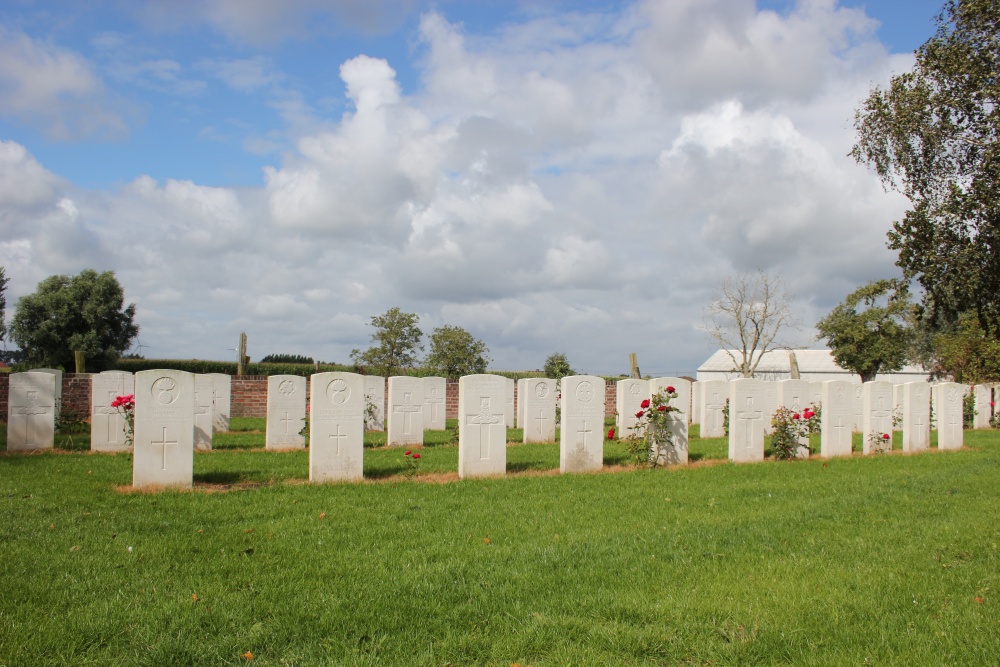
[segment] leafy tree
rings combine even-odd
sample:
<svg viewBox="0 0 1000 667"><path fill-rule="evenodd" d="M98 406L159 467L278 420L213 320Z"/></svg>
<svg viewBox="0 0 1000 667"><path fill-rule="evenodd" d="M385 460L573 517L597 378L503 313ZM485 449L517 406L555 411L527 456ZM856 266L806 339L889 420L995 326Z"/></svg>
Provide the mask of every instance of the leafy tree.
<svg viewBox="0 0 1000 667"><path fill-rule="evenodd" d="M483 341L475 339L468 331L461 327L446 325L434 330L430 337L430 351L424 365L434 373L447 377L457 377L485 372L489 363L488 349Z"/></svg>
<svg viewBox="0 0 1000 667"><path fill-rule="evenodd" d="M364 352L354 348L350 355L355 364L366 368L369 373L385 376L399 375L406 368L416 364L418 352L424 348L419 344L423 335L418 326L419 316L414 313L404 313L397 307L392 307L384 314L371 317L371 324L377 330L371 335L371 340L374 345Z"/></svg>
<svg viewBox="0 0 1000 667"><path fill-rule="evenodd" d="M855 114L858 140L851 153L858 163L873 167L885 187L905 193L912 207L888 234L889 247L900 252L897 262L907 279L917 279L924 290L923 316L936 325L957 323L964 312L973 313L986 337L999 338L1000 324L1000 76L1000 4L994 0L948 0L937 20L937 33L917 50L913 70L893 77L886 89L874 88Z"/></svg>
<svg viewBox="0 0 1000 667"><path fill-rule="evenodd" d="M54 275L40 282L35 293L19 298L10 328L11 338L22 348L27 364L68 368L74 368L74 351L83 351L96 368L106 367L128 349L140 330L134 322L135 303L124 307L124 291L112 271L100 273L88 269L76 276Z"/></svg>
<svg viewBox="0 0 1000 667"><path fill-rule="evenodd" d="M779 337L783 328L798 326L796 321L791 315L790 298L786 293L781 275L770 275L762 270L752 274L746 273L724 279L717 289L704 314L704 329L727 353L733 361L734 369L747 378L752 377L764 354L770 350L785 347Z"/></svg>
<svg viewBox="0 0 1000 667"><path fill-rule="evenodd" d="M911 331L907 324L907 317L912 308L906 283L902 281L882 279L870 282L850 294L816 325L820 339L826 338L837 364L860 375L863 382L872 381L877 373L899 370L906 363L911 346Z"/></svg>
<svg viewBox="0 0 1000 667"><path fill-rule="evenodd" d="M313 358L302 355L280 354L269 354L262 358L259 363L277 363L300 364L313 364L314 362Z"/></svg>
<svg viewBox="0 0 1000 667"><path fill-rule="evenodd" d="M1000 341L993 337L986 336L980 326L977 318L968 314L961 318L956 328L946 333L939 333L933 337L934 374L938 376L951 376L956 382L972 384L996 382L1000 380Z"/></svg>
<svg viewBox="0 0 1000 667"><path fill-rule="evenodd" d="M5 275L5 268L0 265L0 343L5 340L7 329L5 321L5 314L6 300L5 291L9 280Z"/></svg>
<svg viewBox="0 0 1000 667"><path fill-rule="evenodd" d="M561 353L553 353L545 360L544 369L545 376L549 378L558 379L569 376L575 375L565 354Z"/></svg>

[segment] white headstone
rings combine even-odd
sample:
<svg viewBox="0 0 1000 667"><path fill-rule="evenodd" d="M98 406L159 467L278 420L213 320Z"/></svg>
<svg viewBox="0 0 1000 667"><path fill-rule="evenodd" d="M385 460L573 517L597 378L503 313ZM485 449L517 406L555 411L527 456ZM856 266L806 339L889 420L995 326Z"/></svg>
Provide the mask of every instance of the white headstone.
<svg viewBox="0 0 1000 667"><path fill-rule="evenodd" d="M620 439L635 435L643 435L635 428L640 420L635 416L640 410L641 402L649 398L651 394L649 380L629 378L616 381L616 437Z"/></svg>
<svg viewBox="0 0 1000 667"><path fill-rule="evenodd" d="M55 376L54 404L55 408L55 417L58 418L61 413L63 393L63 371L58 369L46 368L40 368L38 369L33 369L29 372L37 372L50 374Z"/></svg>
<svg viewBox="0 0 1000 667"><path fill-rule="evenodd" d="M231 383L232 379L230 375L217 373L206 374L212 378L213 396L214 431L219 432L224 432L229 430L230 426L231 402Z"/></svg>
<svg viewBox="0 0 1000 667"><path fill-rule="evenodd" d="M854 393L853 404L852 430L855 432L862 432L863 428L863 386L860 384L853 384L852 387Z"/></svg>
<svg viewBox="0 0 1000 667"><path fill-rule="evenodd" d="M442 377L423 377L422 381L423 385L423 410L424 430L444 430L446 426L446 379Z"/></svg>
<svg viewBox="0 0 1000 667"><path fill-rule="evenodd" d="M385 378L381 376L364 376L364 384L366 407L366 419L365 428L369 431L385 431L385 404L386 382Z"/></svg>
<svg viewBox="0 0 1000 667"><path fill-rule="evenodd" d="M702 413L702 403L703 393L701 389L702 382L696 381L691 383L691 415L689 421L692 424L700 424L700 421Z"/></svg>
<svg viewBox="0 0 1000 667"><path fill-rule="evenodd" d="M173 370L147 370L135 374L135 424L133 466L133 487L140 488L163 486L190 487L193 483L195 377L191 373Z"/></svg>
<svg viewBox="0 0 1000 667"><path fill-rule="evenodd" d="M388 377L388 405L386 417L387 425L387 443L391 446L398 445L403 446L423 443L423 384L421 378L405 376Z"/></svg>
<svg viewBox="0 0 1000 667"><path fill-rule="evenodd" d="M938 393L937 407L939 412L935 415L939 449L961 449L964 443L963 422L963 402L964 390L962 385L949 382L936 385L934 390Z"/></svg>
<svg viewBox="0 0 1000 667"><path fill-rule="evenodd" d="M890 435L889 446L891 450L891 439L893 431L892 422L892 409L894 404L893 387L891 383L883 381L871 381L862 384L863 400L862 429L864 454L871 454L873 449L872 442L873 437L881 438L885 435Z"/></svg>
<svg viewBox="0 0 1000 667"><path fill-rule="evenodd" d="M539 378L527 378L519 382L519 389L523 392L519 398L520 404L523 408L521 419L524 443L543 442L551 442L555 441L556 384L556 380Z"/></svg>
<svg viewBox="0 0 1000 667"><path fill-rule="evenodd" d="M764 457L764 421L767 417L765 412L764 389L761 381L751 378L739 378L729 381L729 413L730 417L729 436L729 460L736 462L747 462L762 461Z"/></svg>
<svg viewBox="0 0 1000 667"><path fill-rule="evenodd" d="M524 394L525 390L524 388L527 378L519 378L516 383L516 393L515 397L516 417L515 427L523 429L525 424L525 415L524 411L525 407Z"/></svg>
<svg viewBox="0 0 1000 667"><path fill-rule="evenodd" d="M56 407L56 394L57 378L53 373L31 371L23 373L11 373L9 378L7 432L7 451L23 451L53 448Z"/></svg>
<svg viewBox="0 0 1000 667"><path fill-rule="evenodd" d="M852 450L852 426L855 414L854 405L856 385L850 382L841 380L823 381L822 411L821 416L821 445L820 452L822 457L845 456L851 455Z"/></svg>
<svg viewBox="0 0 1000 667"><path fill-rule="evenodd" d="M778 390L777 383L773 381L762 381L765 419L764 422L764 429L765 435L771 435L773 428L772 423L772 419L779 405Z"/></svg>
<svg viewBox="0 0 1000 667"><path fill-rule="evenodd" d="M989 423L991 415L991 387L983 384L978 384L973 387L973 391L975 400L975 414L972 426L976 429L982 429L989 428Z"/></svg>
<svg viewBox="0 0 1000 667"><path fill-rule="evenodd" d="M699 382L699 388L702 394L701 404L702 414L700 421L700 432L701 438L717 438L726 437L724 417L725 404L728 397L728 387L726 381L716 380Z"/></svg>
<svg viewBox="0 0 1000 667"><path fill-rule="evenodd" d="M688 426L691 409L691 382L683 378L675 377L663 377L650 380L650 395L646 397L650 399L654 393L665 392L668 388L673 387L678 397L670 401L671 407L678 407L683 413L671 412L669 421L675 449L686 457L689 449L689 437Z"/></svg>
<svg viewBox="0 0 1000 667"><path fill-rule="evenodd" d="M599 470L603 465L605 382L601 377L583 375L585 376L569 376L562 379L561 413L560 422L560 471L564 473Z"/></svg>
<svg viewBox="0 0 1000 667"><path fill-rule="evenodd" d="M506 398L504 416L505 414L505 423L507 428L513 428L515 425L515 406L514 401L515 381L511 378L504 378L505 384Z"/></svg>
<svg viewBox="0 0 1000 667"><path fill-rule="evenodd" d="M330 372L311 375L310 383L310 402L309 479L313 482L360 480L363 476L364 412L364 377L356 373Z"/></svg>
<svg viewBox="0 0 1000 667"><path fill-rule="evenodd" d="M505 410L508 386L506 378L490 374L476 374L461 377L459 381L459 396L458 417L460 425L459 434L459 478L499 475L506 474L506 431Z"/></svg>
<svg viewBox="0 0 1000 667"><path fill-rule="evenodd" d="M893 384L893 399L894 397L893 408L894 416L899 418L898 420L894 420L894 430L902 430L902 420L904 400L903 393L904 384Z"/></svg>
<svg viewBox="0 0 1000 667"><path fill-rule="evenodd" d="M818 381L810 381L810 385L809 400L810 406L822 407L822 391L823 383Z"/></svg>
<svg viewBox="0 0 1000 667"><path fill-rule="evenodd" d="M214 429L214 402L213 397L214 383L211 376L204 374L195 374L194 448L199 451L207 451L212 449L212 441Z"/></svg>
<svg viewBox="0 0 1000 667"><path fill-rule="evenodd" d="M925 382L911 382L903 385L903 421L902 448L904 452L913 452L928 449L930 444L930 405L931 385Z"/></svg>
<svg viewBox="0 0 1000 667"><path fill-rule="evenodd" d="M135 394L133 374L113 371L99 373L91 378L91 449L95 451L115 452L129 450L126 441L126 422L121 412L110 404L119 396L123 397Z"/></svg>
<svg viewBox="0 0 1000 667"><path fill-rule="evenodd" d="M268 377L267 392L266 449L279 450L305 447L305 438L301 432L305 424L307 381L305 377L292 375L273 375Z"/></svg>
<svg viewBox="0 0 1000 667"><path fill-rule="evenodd" d="M804 418L804 413L810 404L810 382L799 379L789 379L776 382L778 401L778 406L788 409ZM808 435L799 439L799 448L796 455L800 458L807 458L809 454L809 439Z"/></svg>

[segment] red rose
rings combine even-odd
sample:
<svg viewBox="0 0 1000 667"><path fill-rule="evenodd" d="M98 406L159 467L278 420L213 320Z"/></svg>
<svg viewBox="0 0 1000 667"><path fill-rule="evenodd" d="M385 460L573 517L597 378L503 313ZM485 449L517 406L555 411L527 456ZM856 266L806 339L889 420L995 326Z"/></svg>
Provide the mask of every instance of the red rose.
<svg viewBox="0 0 1000 667"><path fill-rule="evenodd" d="M805 419L810 419L816 415L813 411L806 409L803 414Z"/></svg>
<svg viewBox="0 0 1000 667"><path fill-rule="evenodd" d="M641 408L645 409L649 407L650 405L650 400L648 399L644 399L646 400L643 400L640 406Z"/></svg>
<svg viewBox="0 0 1000 667"><path fill-rule="evenodd" d="M658 411L663 412L667 410L667 406L665 405L661 405L657 407Z"/></svg>
<svg viewBox="0 0 1000 667"><path fill-rule="evenodd" d="M614 439L615 435L615 429L609 429L607 436L608 439Z"/></svg>
<svg viewBox="0 0 1000 667"><path fill-rule="evenodd" d="M404 452L404 456L410 456L411 454L411 450L407 450Z"/></svg>
<svg viewBox="0 0 1000 667"><path fill-rule="evenodd" d="M666 388L666 392L671 394L674 393L675 393L675 388L672 386L667 386Z"/></svg>
<svg viewBox="0 0 1000 667"><path fill-rule="evenodd" d="M890 438L889 434L883 434L882 437L883 440L889 440Z"/></svg>
<svg viewBox="0 0 1000 667"><path fill-rule="evenodd" d="M418 453L414 453L416 454L413 454L413 458L416 459L420 459L421 457L422 456Z"/></svg>
<svg viewBox="0 0 1000 667"><path fill-rule="evenodd" d="M794 413L791 417L795 420L800 420L801 418L800 414L798 413Z"/></svg>
<svg viewBox="0 0 1000 667"><path fill-rule="evenodd" d="M640 410L634 415L638 418L642 418L643 417L645 413L644 412Z"/></svg>

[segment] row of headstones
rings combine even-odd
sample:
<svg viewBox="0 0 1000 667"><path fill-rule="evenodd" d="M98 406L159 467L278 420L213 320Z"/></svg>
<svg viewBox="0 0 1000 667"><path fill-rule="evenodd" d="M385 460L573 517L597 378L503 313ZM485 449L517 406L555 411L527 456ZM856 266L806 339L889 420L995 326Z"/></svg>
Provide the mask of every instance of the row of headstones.
<svg viewBox="0 0 1000 667"><path fill-rule="evenodd" d="M7 446L9 451L48 449L54 446L55 423L61 403L62 371L44 369L11 374L9 382L7 433ZM131 373L109 371L94 375L91 379L91 450L113 452L128 450L125 419L121 412L112 405L116 397L135 394L135 379ZM231 377L224 374L195 375L193 426L194 447L201 449L211 449L213 432L228 430L231 398Z"/></svg>
<svg viewBox="0 0 1000 667"><path fill-rule="evenodd" d="M728 389L727 381L701 381L692 383L690 422L701 425L702 437L723 437L723 426L721 415ZM974 398L975 414L972 427L976 429L990 428L990 420L994 413L994 390L1000 395L1000 386L979 384L972 386L963 386L963 395L972 394ZM853 395L852 429L857 432L863 431L863 384L850 383ZM799 399L802 404L795 406L796 411L811 404L821 405L823 382L798 380L808 384L808 389L796 390L809 397L805 400ZM764 381L764 412L772 415L778 406L778 386L781 381ZM892 409L901 414L903 410L903 384L892 384ZM936 399L936 395L932 393L932 404ZM680 379L681 383L687 383L687 380ZM765 428L770 431L769 423Z"/></svg>
<svg viewBox="0 0 1000 667"><path fill-rule="evenodd" d="M964 437L962 419L964 388L956 383L929 384L924 381L902 384L902 451L917 451L929 448L930 440L932 394L939 449L957 449L963 447ZM855 384L845 381L827 381L822 383L820 401L811 400L809 382L798 380L777 381L777 406L800 412L813 403L820 403L820 455L826 457L851 455L852 447ZM739 462L764 460L765 425L770 424L772 403L766 398L765 382L753 379L729 380L726 393L729 403L729 459ZM863 451L866 455L873 451L873 442L893 432L894 386L889 382L874 381L861 384ZM704 390L712 392L711 398L704 396L702 434L722 422L721 409L716 415L709 414L709 402L722 402L714 387L706 386ZM799 450L800 457L808 454L808 441L804 437Z"/></svg>
<svg viewBox="0 0 1000 667"><path fill-rule="evenodd" d="M165 371L142 371L135 376L135 416L133 485L138 488L161 486L191 486L193 479L195 377L187 372ZM359 480L363 477L364 436L366 412L365 377L351 373L322 373L311 376L309 387L309 480L316 482ZM493 375L471 375L459 379L459 478L500 475L506 472L507 408L514 395L507 378ZM562 379L560 470L571 472L599 469L603 464L605 382L599 377L575 376ZM539 424L538 435L525 435L549 442L555 437L556 380L533 379L526 385L525 402L526 423ZM402 421L401 434L406 436L407 424L414 443L422 442L423 408L418 392L423 390L421 378L389 378L388 385L391 397L402 391L397 405L409 408L395 412L391 407L386 419L391 430L395 414ZM304 378L275 380L275 400L305 392ZM291 412L284 417L293 422Z"/></svg>

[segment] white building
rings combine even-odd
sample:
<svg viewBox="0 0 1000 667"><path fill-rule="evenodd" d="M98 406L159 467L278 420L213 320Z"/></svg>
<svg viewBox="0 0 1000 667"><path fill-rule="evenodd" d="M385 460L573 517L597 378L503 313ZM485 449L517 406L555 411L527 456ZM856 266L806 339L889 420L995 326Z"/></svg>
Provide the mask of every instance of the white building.
<svg viewBox="0 0 1000 667"><path fill-rule="evenodd" d="M764 354L756 370L755 378L772 381L790 379L790 370L792 363L797 363L800 379L814 382L830 380L845 380L856 383L861 383L860 376L842 368L835 363L832 353L829 349L807 350L788 350L783 349L770 351ZM720 349L701 365L697 370L697 381L736 379L741 376L730 354L725 350ZM929 373L918 366L904 366L901 370L888 373L879 373L875 379L898 384L917 381L929 381ZM737 359L741 358L740 352L732 349L731 354Z"/></svg>

